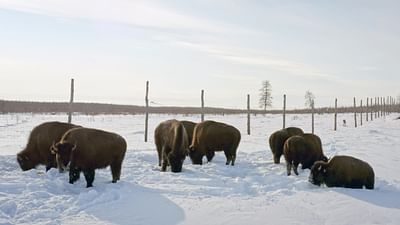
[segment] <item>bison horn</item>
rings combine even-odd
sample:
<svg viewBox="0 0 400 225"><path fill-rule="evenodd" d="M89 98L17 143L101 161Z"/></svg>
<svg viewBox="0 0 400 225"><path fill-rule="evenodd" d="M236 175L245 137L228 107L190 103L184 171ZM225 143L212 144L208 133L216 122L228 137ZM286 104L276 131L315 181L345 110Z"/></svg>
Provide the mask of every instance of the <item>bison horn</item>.
<svg viewBox="0 0 400 225"><path fill-rule="evenodd" d="M73 152L76 148L77 147L77 143L75 141L75 143L73 147L72 150Z"/></svg>
<svg viewBox="0 0 400 225"><path fill-rule="evenodd" d="M51 144L50 150L52 154L57 154L57 150L58 151L56 147L55 146L55 141L53 141L52 146Z"/></svg>

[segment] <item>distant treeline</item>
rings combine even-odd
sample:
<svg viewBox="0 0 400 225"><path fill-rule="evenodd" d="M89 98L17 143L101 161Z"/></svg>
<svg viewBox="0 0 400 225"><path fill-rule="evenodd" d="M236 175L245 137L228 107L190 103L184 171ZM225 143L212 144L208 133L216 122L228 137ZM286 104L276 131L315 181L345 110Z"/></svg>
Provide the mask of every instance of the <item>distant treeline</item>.
<svg viewBox="0 0 400 225"><path fill-rule="evenodd" d="M69 111L69 103L63 102L40 102L18 101L0 100L0 113L65 113ZM95 103L73 103L72 108L73 113L90 114L144 114L146 111L146 107L142 106ZM203 110L199 107L170 107L167 106L163 107L149 107L149 113L162 114L200 114ZM245 109L234 109L210 107L204 107L204 114L239 114L249 112ZM282 113L282 110L249 110L253 114L275 114ZM335 109L328 107L321 108L315 108L314 112L319 114L326 113L334 113ZM295 109L291 110L287 110L286 113L296 114L311 113L311 109ZM354 112L354 107L339 107L337 110L338 113L347 113ZM399 111L399 106L393 107L391 111ZM361 107L357 107L356 110L361 111ZM363 107L363 111L367 111L367 107ZM368 112L370 112L372 108L370 106ZM380 108L376 107L373 109L377 110Z"/></svg>

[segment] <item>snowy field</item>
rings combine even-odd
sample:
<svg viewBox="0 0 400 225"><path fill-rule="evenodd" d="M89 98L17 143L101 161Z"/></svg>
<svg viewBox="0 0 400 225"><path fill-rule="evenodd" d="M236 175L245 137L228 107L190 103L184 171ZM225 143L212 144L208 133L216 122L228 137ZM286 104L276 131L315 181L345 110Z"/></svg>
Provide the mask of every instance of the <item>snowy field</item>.
<svg viewBox="0 0 400 225"><path fill-rule="evenodd" d="M362 127L354 128L353 114L338 114L338 132L333 131L333 114L316 115L315 133L321 137L325 154L329 157L336 155L351 155L366 161L375 169L375 190L317 187L308 182L309 170L299 170L300 176L287 176L283 157L280 165L273 164L272 157L267 140L272 132L281 128L282 120L281 115L252 116L252 136L246 135L246 115L206 115L206 119L210 119L232 124L241 131L242 137L235 166L226 166L224 153L217 152L213 162L198 166L191 165L190 159L186 158L182 173L160 172L153 137L154 128L161 121L172 118L199 121L199 116L169 115L150 115L149 143L144 143L144 115L101 115L95 116L77 115L72 118L75 124L117 132L127 139L128 149L123 165L121 181L115 184L111 184L111 174L109 169L97 170L93 188L85 188L86 183L82 175L80 180L72 185L68 183L68 173L60 174L55 168L46 173L43 166L22 173L16 161L15 154L24 148L30 131L35 126L46 121L66 121L67 115L19 114L0 114L0 224L141 224L145 225L210 224L248 225L259 224L386 224L400 224L400 120L394 120L400 114L395 114L369 122L364 122ZM307 132L311 132L310 115L287 115L287 126L299 126ZM343 119L347 119L347 127L342 126Z"/></svg>

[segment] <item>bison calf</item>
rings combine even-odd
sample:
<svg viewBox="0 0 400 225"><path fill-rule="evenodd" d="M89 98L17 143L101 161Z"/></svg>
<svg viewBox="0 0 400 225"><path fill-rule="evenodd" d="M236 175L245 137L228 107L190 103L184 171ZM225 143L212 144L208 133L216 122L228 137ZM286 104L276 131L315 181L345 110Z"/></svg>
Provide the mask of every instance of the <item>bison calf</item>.
<svg viewBox="0 0 400 225"><path fill-rule="evenodd" d="M23 171L29 170L36 167L37 165L42 164L46 166L46 171L52 168L57 168L56 163L55 156L51 153L50 148L54 142L58 142L66 131L70 130L72 128L78 127L77 125L59 122L45 122L35 127L31 132L25 149L17 154L17 160L20 166Z"/></svg>
<svg viewBox="0 0 400 225"><path fill-rule="evenodd" d="M199 123L195 126L194 131L192 145L191 143L189 154L193 164L202 164L202 159L205 154L209 163L215 155L214 151L224 151L226 158L226 165L234 165L236 157L236 153L241 137L239 130L232 126L223 123L212 121L206 121Z"/></svg>
<svg viewBox="0 0 400 225"><path fill-rule="evenodd" d="M309 180L312 183L319 186L324 183L329 187L363 188L364 185L368 189L374 189L374 172L372 168L368 163L353 157L349 156L334 156L327 162L319 161L315 162L311 169Z"/></svg>
<svg viewBox="0 0 400 225"><path fill-rule="evenodd" d="M319 160L328 161L327 157L323 154L321 141L319 137L313 134L305 134L301 135L296 135L291 137L287 139L284 145L284 157L286 161L287 169L287 175L289 176L291 173L292 166L295 174L298 175L297 169L299 164L302 164L302 169L306 169L306 168L310 169L314 162Z"/></svg>
<svg viewBox="0 0 400 225"><path fill-rule="evenodd" d="M162 166L161 171L166 171L167 165L171 165L171 172L181 172L183 163L189 150L188 136L185 128L182 121L174 120L168 120L161 123L156 127L154 137L158 155L159 162L159 166Z"/></svg>
<svg viewBox="0 0 400 225"><path fill-rule="evenodd" d="M112 180L113 183L117 182L120 178L122 162L125 155L127 145L124 138L117 134L100 130L87 128L76 128L70 130L64 134L60 142L52 146L52 150L53 154L56 154L56 160L60 171L64 171L70 162L69 177L69 183L72 184L79 179L81 170L83 172L87 183L87 187L92 187L95 175L95 169L111 166Z"/></svg>
<svg viewBox="0 0 400 225"><path fill-rule="evenodd" d="M274 163L278 164L280 163L280 159L283 153L283 149L285 141L292 136L297 135L301 135L304 133L302 129L295 127L290 127L276 131L270 135L269 140L270 149L271 149L273 155Z"/></svg>

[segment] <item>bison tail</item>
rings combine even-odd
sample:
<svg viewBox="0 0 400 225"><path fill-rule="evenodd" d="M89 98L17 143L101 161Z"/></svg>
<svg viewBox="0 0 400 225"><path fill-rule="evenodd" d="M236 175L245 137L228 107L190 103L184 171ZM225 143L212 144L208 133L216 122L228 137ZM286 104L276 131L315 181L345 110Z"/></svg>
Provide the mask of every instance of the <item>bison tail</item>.
<svg viewBox="0 0 400 225"><path fill-rule="evenodd" d="M184 134L185 131L183 126L180 122L179 124L176 128L175 126L175 133L174 137L173 146L174 150L178 150L182 145L184 141L186 138Z"/></svg>

